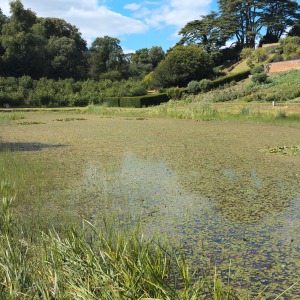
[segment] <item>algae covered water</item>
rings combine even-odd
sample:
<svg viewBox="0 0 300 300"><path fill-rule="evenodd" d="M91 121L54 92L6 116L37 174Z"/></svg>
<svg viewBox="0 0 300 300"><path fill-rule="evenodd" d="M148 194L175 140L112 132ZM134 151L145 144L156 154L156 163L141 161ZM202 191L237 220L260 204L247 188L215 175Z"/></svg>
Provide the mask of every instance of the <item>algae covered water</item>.
<svg viewBox="0 0 300 300"><path fill-rule="evenodd" d="M150 119L100 118L96 116L84 116L85 120L78 122L55 122L62 115L52 114L31 114L28 119L32 122L44 122L21 127L16 124L4 125L1 133L3 141L16 144L54 145L37 149L15 151L15 154L32 161L43 162L47 167L43 172L44 176L51 173L51 182L55 181L59 194L46 190L48 184L44 183L37 194L48 201L45 210L41 209L38 214L56 214L62 211L75 215L83 214L97 222L97 218L109 215L116 216L121 224L134 225L139 224L140 230L145 236L180 247L195 270L202 271L216 267L225 279L229 273L234 288L244 297L249 292L251 297L264 290L265 299L272 299L300 279L299 269L300 261L300 201L300 156L269 152L264 150L279 147L297 147L300 143L300 128L274 125L211 121L201 122L180 120ZM300 285L296 285L284 296L287 300L300 298ZM32 194L23 196L33 199L37 182L32 185Z"/></svg>

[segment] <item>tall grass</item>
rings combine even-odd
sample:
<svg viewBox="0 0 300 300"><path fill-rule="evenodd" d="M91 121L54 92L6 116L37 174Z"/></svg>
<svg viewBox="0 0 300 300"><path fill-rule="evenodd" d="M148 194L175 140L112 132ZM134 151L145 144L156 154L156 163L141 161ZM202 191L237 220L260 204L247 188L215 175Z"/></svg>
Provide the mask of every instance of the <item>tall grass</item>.
<svg viewBox="0 0 300 300"><path fill-rule="evenodd" d="M115 117L113 116L123 117L166 118L185 119L189 119L201 121L209 121L213 120L228 121L244 121L251 122L274 123L278 123L284 125L295 125L300 123L300 114L296 112L289 112L282 109L278 110L272 108L271 103L268 110L267 105L259 105L256 103L247 103L247 106L243 103L235 103L236 108L230 105L222 104L218 104L207 102L192 102L192 103L185 101L170 101L170 102L162 104L158 106L138 109L136 108L114 108L102 106L97 106L91 105L83 112L105 117Z"/></svg>
<svg viewBox="0 0 300 300"><path fill-rule="evenodd" d="M6 121L10 121L15 120L25 119L25 113L21 112L0 112L0 122Z"/></svg>
<svg viewBox="0 0 300 300"><path fill-rule="evenodd" d="M39 232L35 242L31 242L31 237L18 224L18 220L14 218L12 207L14 199L14 187L8 181L2 180L0 193L2 202L0 219L0 299L171 299L200 299L205 296L214 299L236 299L229 282L226 287L216 277L201 276L190 271L183 255L176 255L172 250L168 251L160 244L145 238L136 230L129 230L117 228L110 222L103 222L103 226L97 227L84 219L81 226L67 226L60 232L51 229L47 232Z"/></svg>

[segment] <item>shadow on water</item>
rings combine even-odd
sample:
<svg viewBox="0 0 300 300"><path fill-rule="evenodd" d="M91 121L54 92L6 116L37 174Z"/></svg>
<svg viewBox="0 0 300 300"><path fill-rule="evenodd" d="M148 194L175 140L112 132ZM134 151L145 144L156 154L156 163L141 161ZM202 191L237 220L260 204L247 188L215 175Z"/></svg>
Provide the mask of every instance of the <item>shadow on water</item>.
<svg viewBox="0 0 300 300"><path fill-rule="evenodd" d="M57 144L49 144L30 142L0 142L0 152L8 151L15 152L19 152L26 151L24 152L31 151L40 151L43 149L48 148L59 148L68 146L69 145Z"/></svg>

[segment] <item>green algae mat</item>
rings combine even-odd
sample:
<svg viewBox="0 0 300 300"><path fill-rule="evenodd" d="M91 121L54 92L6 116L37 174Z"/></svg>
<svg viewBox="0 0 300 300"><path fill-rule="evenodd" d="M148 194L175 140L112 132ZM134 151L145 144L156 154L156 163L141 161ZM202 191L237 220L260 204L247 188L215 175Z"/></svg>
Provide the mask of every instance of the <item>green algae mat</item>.
<svg viewBox="0 0 300 300"><path fill-rule="evenodd" d="M57 222L66 216L75 219L81 217L92 219L95 223L104 216L113 216L122 224L129 226L138 224L143 234L179 247L187 256L194 269L200 272L216 267L222 277L226 278L230 271L230 280L240 296L252 298L264 289L263 299L273 299L300 279L300 126L291 127L278 125L213 121L201 122L187 120L101 117L93 115L85 115L42 112L30 112L22 122L15 120L2 123L0 135L0 164L12 174L10 160L21 160L25 166L17 175L20 186L15 208L27 214L31 219L52 222ZM284 299L300 299L300 282L284 295Z"/></svg>

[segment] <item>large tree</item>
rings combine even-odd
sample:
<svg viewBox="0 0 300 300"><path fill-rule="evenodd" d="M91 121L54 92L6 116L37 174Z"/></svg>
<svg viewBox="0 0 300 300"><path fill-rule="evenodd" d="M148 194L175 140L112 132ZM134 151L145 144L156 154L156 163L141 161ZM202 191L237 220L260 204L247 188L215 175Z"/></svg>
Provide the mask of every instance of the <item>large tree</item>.
<svg viewBox="0 0 300 300"><path fill-rule="evenodd" d="M232 26L231 22L222 17L216 12L212 11L210 14L203 16L202 15L200 20L195 20L187 23L178 33L183 36L178 44L198 44L205 50L209 53L213 52L220 49L220 47L224 46L226 42L233 34L231 30Z"/></svg>
<svg viewBox="0 0 300 300"><path fill-rule="evenodd" d="M231 30L235 35L238 43L243 47L247 47L254 48L255 44L256 38L263 26L262 21L262 14L265 3L259 0L249 0L245 1L237 0L218 0L220 11L224 19L231 20L232 25Z"/></svg>
<svg viewBox="0 0 300 300"><path fill-rule="evenodd" d="M82 39L81 35L77 27L72 25L64 20L57 18L40 18L39 22L43 27L45 36L47 39L47 44L46 49L48 65L48 76L55 79L71 77L77 79L85 78L87 74L87 56L86 58L87 48L86 41Z"/></svg>
<svg viewBox="0 0 300 300"><path fill-rule="evenodd" d="M10 1L11 18L2 27L1 43L3 48L4 53L2 57L4 64L5 74L11 76L16 76L29 75L33 77L39 77L45 74L45 53L44 48L47 42L43 32L43 28L37 22L37 18L35 13L28 9L24 9L23 5L20 0Z"/></svg>
<svg viewBox="0 0 300 300"><path fill-rule="evenodd" d="M265 26L267 30L265 35L274 37L278 40L285 33L287 29L294 25L300 19L299 8L297 1L277 0L268 0L264 2L266 4L264 8L262 22L264 26Z"/></svg>
<svg viewBox="0 0 300 300"><path fill-rule="evenodd" d="M147 48L143 48L138 50L134 53L130 55L129 74L129 76L138 78L142 78L147 74L157 67L158 63L164 58L165 54L162 48L158 46L153 46L153 47L149 49Z"/></svg>
<svg viewBox="0 0 300 300"><path fill-rule="evenodd" d="M149 56L151 64L153 69L156 68L160 61L164 59L165 55L165 53L161 46L154 46L149 49Z"/></svg>
<svg viewBox="0 0 300 300"><path fill-rule="evenodd" d="M220 11L223 17L232 21L232 32L234 32L238 43L243 47L255 47L255 43L258 36L260 36L262 31L266 29L266 38L273 40L279 39L289 26L292 26L297 19L299 20L299 6L297 1L289 0L267 0L263 1L257 0L249 0L245 1L239 0L218 0Z"/></svg>
<svg viewBox="0 0 300 300"><path fill-rule="evenodd" d="M124 68L127 64L123 51L120 45L120 40L112 37L106 36L102 37L97 37L92 44L89 50L90 55L89 62L89 66L90 76L94 79L99 79L102 74L112 72L122 74L124 70Z"/></svg>
<svg viewBox="0 0 300 300"><path fill-rule="evenodd" d="M152 76L153 80L157 86L169 87L172 86L186 86L190 81L195 80L199 80L207 77L212 71L212 67L213 65L210 56L200 47L196 45L178 45L168 52L164 60L161 61L153 72Z"/></svg>

